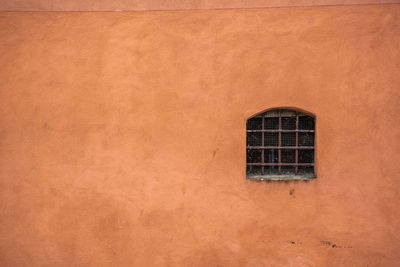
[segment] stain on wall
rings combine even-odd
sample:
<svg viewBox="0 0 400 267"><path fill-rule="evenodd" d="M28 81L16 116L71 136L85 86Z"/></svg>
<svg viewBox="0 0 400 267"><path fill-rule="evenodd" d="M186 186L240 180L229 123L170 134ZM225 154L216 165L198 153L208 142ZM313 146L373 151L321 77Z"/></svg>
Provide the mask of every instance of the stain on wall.
<svg viewBox="0 0 400 267"><path fill-rule="evenodd" d="M400 170L396 157L400 149L400 74L400 5L359 6L198 11L112 13L0 13L0 220L0 266L396 266L400 259L399 232L400 216ZM317 179L309 182L259 183L245 180L245 124L248 116L268 108L286 106L298 107L317 115L316 149Z"/></svg>

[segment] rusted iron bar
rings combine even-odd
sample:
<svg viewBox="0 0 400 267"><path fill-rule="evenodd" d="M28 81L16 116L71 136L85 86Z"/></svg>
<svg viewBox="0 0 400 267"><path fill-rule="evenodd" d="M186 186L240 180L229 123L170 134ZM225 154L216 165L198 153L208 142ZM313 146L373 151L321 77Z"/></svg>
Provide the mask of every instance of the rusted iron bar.
<svg viewBox="0 0 400 267"><path fill-rule="evenodd" d="M252 166L314 166L314 163L248 163L245 165Z"/></svg>
<svg viewBox="0 0 400 267"><path fill-rule="evenodd" d="M296 147L300 146L299 145L299 134L298 130L299 126L299 116L297 112L296 113ZM298 162L298 149L296 149L295 152L295 163L297 164ZM295 171L295 175L299 174L298 173L298 164L297 166L296 164Z"/></svg>
<svg viewBox="0 0 400 267"><path fill-rule="evenodd" d="M247 149L277 149L282 150L289 149L310 149L308 150L314 149L314 146L247 146Z"/></svg>
<svg viewBox="0 0 400 267"><path fill-rule="evenodd" d="M282 120L281 113L279 110L279 124L278 129L281 130L282 130ZM282 136L281 138L282 133L281 131L279 132L278 147L281 147L281 142ZM281 162L281 151L279 148L278 153L278 163L280 164ZM281 166L282 165L278 165L278 174L281 174Z"/></svg>
<svg viewBox="0 0 400 267"><path fill-rule="evenodd" d="M311 133L316 131L314 130L246 130L246 132L273 132L271 133L278 132L311 132Z"/></svg>
<svg viewBox="0 0 400 267"><path fill-rule="evenodd" d="M298 113L299 117L310 117L310 115L299 113L299 115ZM266 114L266 113L264 114L258 115L251 117L254 118L260 118ZM296 115L294 114L292 115L285 115L282 117L296 117ZM278 117L276 116L271 116L267 114L266 117Z"/></svg>
<svg viewBox="0 0 400 267"><path fill-rule="evenodd" d="M265 151L263 149L261 152L261 162L264 163L265 163L264 156ZM266 129L265 128L265 118L263 114L262 119L262 130ZM265 145L264 140L264 130L262 133L262 146L264 146ZM264 172L264 165L262 165L261 169L261 173L263 176Z"/></svg>

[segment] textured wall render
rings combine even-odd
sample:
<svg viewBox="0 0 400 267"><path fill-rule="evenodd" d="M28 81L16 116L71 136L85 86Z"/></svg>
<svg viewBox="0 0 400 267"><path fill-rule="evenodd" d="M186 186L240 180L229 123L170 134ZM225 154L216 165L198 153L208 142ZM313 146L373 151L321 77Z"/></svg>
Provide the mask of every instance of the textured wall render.
<svg viewBox="0 0 400 267"><path fill-rule="evenodd" d="M398 266L400 230L400 170L397 158L400 136L399 121L400 107L400 9L398 5L303 8L251 10L119 13L0 13L0 171L0 266L391 266ZM265 108L298 106L317 115L317 180L306 183L255 183L245 179L245 119Z"/></svg>
<svg viewBox="0 0 400 267"><path fill-rule="evenodd" d="M400 0L311 0L245 0L179 0L90 0L35 0L0 0L0 11L103 11L126 10L134 11L153 10L179 10L208 9L241 8L281 7L308 6L339 5L354 5L377 4L381 4L400 3Z"/></svg>

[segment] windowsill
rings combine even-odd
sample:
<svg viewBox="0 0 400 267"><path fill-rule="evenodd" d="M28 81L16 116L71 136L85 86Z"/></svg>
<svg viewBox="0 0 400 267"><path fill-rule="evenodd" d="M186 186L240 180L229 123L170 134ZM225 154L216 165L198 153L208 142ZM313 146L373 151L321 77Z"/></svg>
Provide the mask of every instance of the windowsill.
<svg viewBox="0 0 400 267"><path fill-rule="evenodd" d="M246 178L247 180L258 181L307 181L312 180L318 178L314 175L310 174L308 175L247 175Z"/></svg>

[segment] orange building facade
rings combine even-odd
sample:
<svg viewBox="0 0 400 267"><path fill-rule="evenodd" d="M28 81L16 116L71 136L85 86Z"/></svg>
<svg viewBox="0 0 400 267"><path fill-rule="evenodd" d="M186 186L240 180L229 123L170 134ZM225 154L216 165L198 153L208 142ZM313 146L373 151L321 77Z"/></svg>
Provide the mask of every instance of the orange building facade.
<svg viewBox="0 0 400 267"><path fill-rule="evenodd" d="M398 266L400 261L400 168L397 157L400 150L400 5L394 1L331 1L329 5L295 5L293 1L271 1L271 6L218 3L191 4L180 10L176 0L162 6L157 0L128 12L98 12L114 10L105 4L89 8L46 1L8 2L0 3L0 82L0 266ZM314 114L316 121L316 180L295 182L259 182L246 180L246 120L256 114L272 108L293 108ZM125 2L119 2L115 9L128 9Z"/></svg>

